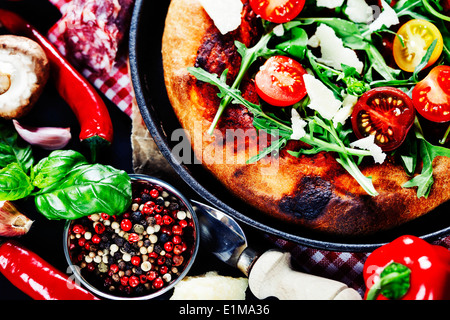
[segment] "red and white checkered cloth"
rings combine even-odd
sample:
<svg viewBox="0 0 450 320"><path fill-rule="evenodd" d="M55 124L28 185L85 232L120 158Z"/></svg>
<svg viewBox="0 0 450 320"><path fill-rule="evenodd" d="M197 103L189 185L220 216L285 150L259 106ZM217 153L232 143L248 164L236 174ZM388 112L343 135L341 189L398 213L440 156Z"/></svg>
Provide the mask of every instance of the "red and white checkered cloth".
<svg viewBox="0 0 450 320"><path fill-rule="evenodd" d="M297 265L301 266L304 271L315 275L337 280L342 282L355 289L363 296L365 289L362 272L365 260L369 256L370 252L340 252L321 250L312 248L269 236L268 237L271 241L281 249L290 252ZM80 70L86 78L120 109L128 115L131 115L132 105L134 97L126 56L120 56L116 64L108 74L101 76L94 74L87 69ZM59 23L57 23L49 30L48 37L64 55L65 51L65 44L61 37L61 32L64 27ZM48 0L52 3L64 14L67 4L72 0ZM450 249L450 237L433 242Z"/></svg>
<svg viewBox="0 0 450 320"><path fill-rule="evenodd" d="M120 55L115 64L109 73L100 76L93 73L86 68L79 70L85 77L123 112L130 116L132 111L132 107L134 96L131 80L129 74L129 70L127 61L128 57L125 55ZM62 54L66 53L65 43L61 35L65 27L61 22L57 22L49 31L47 35L49 39L58 49ZM68 4L72 0L48 0L54 5L64 14Z"/></svg>

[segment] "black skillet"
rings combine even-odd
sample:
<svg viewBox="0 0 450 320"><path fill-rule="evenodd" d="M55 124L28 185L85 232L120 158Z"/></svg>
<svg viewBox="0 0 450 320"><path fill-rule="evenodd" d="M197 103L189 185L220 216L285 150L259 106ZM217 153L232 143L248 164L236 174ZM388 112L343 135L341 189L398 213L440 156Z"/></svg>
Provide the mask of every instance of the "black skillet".
<svg viewBox="0 0 450 320"><path fill-rule="evenodd" d="M172 133L181 128L168 99L163 78L161 50L161 42L164 26L165 18L170 0L153 2L154 1L137 0L135 6L131 24L129 45L131 73L133 84L141 114L148 129L162 153L178 174L195 192L199 196L206 201L231 215L239 221L269 234L304 245L315 248L336 251L361 252L368 252L404 234L412 234L431 241L450 234L450 225L449 204L445 204L425 216L387 232L381 232L374 235L354 238L344 237L335 237L316 233L306 229L291 226L267 216L233 196L209 173L200 164L189 164L185 161L180 161L179 156L187 157L172 151L175 145L181 141L181 137L172 137Z"/></svg>

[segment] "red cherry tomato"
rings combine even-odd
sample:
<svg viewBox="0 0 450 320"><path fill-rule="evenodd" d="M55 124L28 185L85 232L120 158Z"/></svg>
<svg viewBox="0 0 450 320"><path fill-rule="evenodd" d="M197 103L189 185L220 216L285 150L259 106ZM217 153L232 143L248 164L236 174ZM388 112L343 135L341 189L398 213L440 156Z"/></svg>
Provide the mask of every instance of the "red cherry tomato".
<svg viewBox="0 0 450 320"><path fill-rule="evenodd" d="M413 103L417 111L425 118L431 121L440 123L450 121L450 66L439 65L441 66L434 67L427 76L415 86L412 92Z"/></svg>
<svg viewBox="0 0 450 320"><path fill-rule="evenodd" d="M305 0L250 0L250 5L254 12L258 15L263 19L276 23L284 23L289 21L295 18L302 10L305 4Z"/></svg>
<svg viewBox="0 0 450 320"><path fill-rule="evenodd" d="M301 100L307 93L303 79L303 75L307 73L300 63L286 56L273 56L267 60L255 77L256 90L261 99L272 105L282 107L291 105Z"/></svg>
<svg viewBox="0 0 450 320"><path fill-rule="evenodd" d="M398 89L390 87L382 87L369 90L361 96L355 106L351 117L353 130L359 139L371 135L375 135L375 143L381 147L383 151L390 151L395 149L401 145L405 138L414 121L415 115L415 110L411 98L405 93Z"/></svg>

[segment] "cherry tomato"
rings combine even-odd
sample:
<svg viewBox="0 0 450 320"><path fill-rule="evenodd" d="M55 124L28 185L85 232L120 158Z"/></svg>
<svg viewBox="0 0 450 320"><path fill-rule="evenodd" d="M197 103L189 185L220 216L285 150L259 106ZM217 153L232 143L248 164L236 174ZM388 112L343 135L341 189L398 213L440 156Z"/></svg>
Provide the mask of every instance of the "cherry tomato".
<svg viewBox="0 0 450 320"><path fill-rule="evenodd" d="M438 28L432 23L428 21L420 19L415 19L407 22L400 28L394 40L393 47L393 55L398 67L407 72L413 72L415 68L421 61L425 55L427 50L434 40L437 39L437 42L432 54L426 67L430 66L437 61L441 54L443 49L443 38Z"/></svg>
<svg viewBox="0 0 450 320"><path fill-rule="evenodd" d="M418 113L428 120L440 123L450 121L450 66L439 65L441 66L434 67L427 76L414 87L412 94L413 103Z"/></svg>
<svg viewBox="0 0 450 320"><path fill-rule="evenodd" d="M307 73L300 63L286 56L273 56L267 60L255 77L256 90L258 94L263 100L272 105L282 107L291 105L301 100L306 94L306 89L303 79L303 75Z"/></svg>
<svg viewBox="0 0 450 320"><path fill-rule="evenodd" d="M254 12L258 15L263 19L276 23L284 23L289 21L295 18L302 10L305 4L305 0L250 0L250 5Z"/></svg>
<svg viewBox="0 0 450 320"><path fill-rule="evenodd" d="M353 130L359 139L372 135L375 135L375 143L382 148L383 151L390 151L395 149L401 145L405 138L414 121L415 115L415 110L411 98L405 93L397 88L389 87L380 87L369 90L360 97L354 108L351 118Z"/></svg>

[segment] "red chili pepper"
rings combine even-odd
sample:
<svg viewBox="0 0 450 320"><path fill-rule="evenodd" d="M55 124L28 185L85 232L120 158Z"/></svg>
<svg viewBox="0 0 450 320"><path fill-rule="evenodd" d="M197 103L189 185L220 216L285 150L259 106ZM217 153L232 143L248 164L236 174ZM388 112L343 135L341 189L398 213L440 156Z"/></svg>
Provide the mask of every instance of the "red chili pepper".
<svg viewBox="0 0 450 320"><path fill-rule="evenodd" d="M81 141L88 144L92 152L93 160L95 160L97 147L104 144L111 144L113 137L113 129L111 119L107 108L104 102L93 86L77 71L46 37L42 35L39 31L20 16L8 10L0 9L0 24L14 34L25 36L39 43L45 52L50 62L52 77L59 93L63 99L67 102L76 116L80 125L81 129L79 137Z"/></svg>
<svg viewBox="0 0 450 320"><path fill-rule="evenodd" d="M37 255L31 251L14 241L7 241L0 245L0 270L5 277L16 287L35 300L99 300L98 298L86 290L69 279L67 275L56 269Z"/></svg>
<svg viewBox="0 0 450 320"><path fill-rule="evenodd" d="M365 263L363 272L367 290L365 294L365 300L386 300L390 299L413 300L450 300L450 251L441 246L431 244L417 237L409 235L405 235L400 237L389 243L375 250L370 254Z"/></svg>

